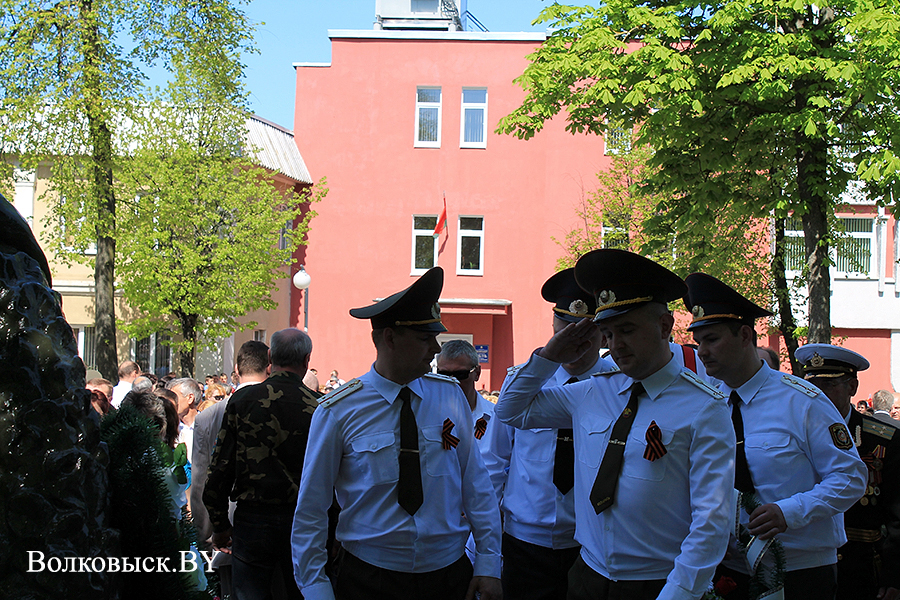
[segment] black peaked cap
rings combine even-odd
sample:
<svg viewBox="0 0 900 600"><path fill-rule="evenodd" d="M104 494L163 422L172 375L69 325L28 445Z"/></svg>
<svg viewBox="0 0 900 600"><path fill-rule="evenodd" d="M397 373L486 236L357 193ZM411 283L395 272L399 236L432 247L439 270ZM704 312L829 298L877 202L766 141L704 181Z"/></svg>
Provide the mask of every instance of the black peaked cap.
<svg viewBox="0 0 900 600"><path fill-rule="evenodd" d="M637 254L617 249L599 249L587 253L578 260L575 267L575 278L580 287L591 293L596 300L597 306L595 320L599 321L624 314L649 302L666 303L683 297L687 289L681 278L658 263Z"/></svg>
<svg viewBox="0 0 900 600"><path fill-rule="evenodd" d="M596 303L593 295L580 287L576 281L574 268L568 268L553 275L542 285L541 294L543 299L554 304L554 316L568 322L577 322L586 317L593 318L596 308Z"/></svg>
<svg viewBox="0 0 900 600"><path fill-rule="evenodd" d="M442 267L434 267L426 272L407 288L391 295L376 303L369 306L351 309L350 315L359 319L370 319L373 329L402 326L421 331L441 333L447 331L441 322L438 300L442 289L444 273Z"/></svg>
<svg viewBox="0 0 900 600"><path fill-rule="evenodd" d="M732 288L716 278L703 273L694 273L687 276L685 280L688 290L683 299L686 307L692 314L692 322L688 327L688 331L707 325L729 321L736 321L752 326L756 319L774 314L748 300Z"/></svg>

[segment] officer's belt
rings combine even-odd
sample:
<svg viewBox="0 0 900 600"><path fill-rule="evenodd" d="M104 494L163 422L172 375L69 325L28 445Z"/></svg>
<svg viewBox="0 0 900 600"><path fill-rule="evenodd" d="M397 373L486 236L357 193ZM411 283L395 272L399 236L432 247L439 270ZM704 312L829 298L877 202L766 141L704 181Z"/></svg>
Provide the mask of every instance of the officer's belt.
<svg viewBox="0 0 900 600"><path fill-rule="evenodd" d="M880 541L882 537L880 530L873 530L854 528L846 528L846 533L848 541L874 543Z"/></svg>

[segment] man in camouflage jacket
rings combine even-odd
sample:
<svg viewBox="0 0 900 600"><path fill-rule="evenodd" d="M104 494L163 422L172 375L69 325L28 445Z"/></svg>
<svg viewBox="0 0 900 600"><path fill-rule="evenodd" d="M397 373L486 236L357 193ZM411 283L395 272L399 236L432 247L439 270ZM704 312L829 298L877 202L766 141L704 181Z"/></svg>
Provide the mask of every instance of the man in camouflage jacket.
<svg viewBox="0 0 900 600"><path fill-rule="evenodd" d="M292 576L290 539L293 514L295 508L311 418L321 395L303 385L302 379L306 372L312 347L310 339L304 332L293 328L276 332L270 340L271 375L263 383L238 390L228 403L211 462L203 499L213 526L213 546L233 555L233 587L236 598L263 598L269 590L287 588L286 598L302 598ZM228 497L237 502L233 526L228 517Z"/></svg>

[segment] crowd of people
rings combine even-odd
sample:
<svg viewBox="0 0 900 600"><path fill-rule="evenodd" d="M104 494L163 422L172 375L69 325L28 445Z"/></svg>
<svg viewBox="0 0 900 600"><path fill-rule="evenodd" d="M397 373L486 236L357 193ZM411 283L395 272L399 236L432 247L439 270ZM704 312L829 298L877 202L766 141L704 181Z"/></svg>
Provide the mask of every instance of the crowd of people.
<svg viewBox="0 0 900 600"><path fill-rule="evenodd" d="M188 502L199 537L212 543L223 590L235 598L444 599L678 599L685 598L900 599L900 422L900 401L884 389L857 403L858 373L870 365L864 356L831 344L806 344L797 351L804 377L780 373L777 354L756 346L755 320L771 315L716 278L696 272L683 280L649 259L618 250L597 250L547 280L540 293L552 306L552 337L523 364L511 368L495 403L475 389L482 370L475 347L459 339L439 346L442 269L431 269L407 288L349 315L370 321L376 359L370 371L345 383L334 370L321 390L309 364L313 341L296 328L278 331L267 345L249 341L240 348L235 367L236 387L187 379L154 380L127 362L119 369L124 403L141 390L151 390L167 408L165 428L172 444L185 442L193 472ZM679 299L691 314L692 346L671 342L674 318L666 305ZM101 412L115 406L117 393L109 381L90 380L94 405Z"/></svg>

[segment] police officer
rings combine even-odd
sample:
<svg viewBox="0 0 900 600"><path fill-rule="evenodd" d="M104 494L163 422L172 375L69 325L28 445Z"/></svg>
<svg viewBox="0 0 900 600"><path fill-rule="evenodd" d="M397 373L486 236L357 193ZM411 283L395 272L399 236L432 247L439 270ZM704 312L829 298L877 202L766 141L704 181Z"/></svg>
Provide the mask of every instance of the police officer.
<svg viewBox="0 0 900 600"><path fill-rule="evenodd" d="M490 446L485 459L503 512L503 564L502 581L505 598L520 600L566 599L568 573L581 551L575 538L574 450L572 424L565 428L516 429L498 422L488 431ZM546 281L541 290L542 298L554 304L552 325L554 333L595 313L596 305L593 295L580 288L575 280L573 267L555 274ZM561 365L547 381L544 387L556 387L588 379L594 373L615 370L614 362L599 357L602 337L596 327L591 350L574 362Z"/></svg>
<svg viewBox="0 0 900 600"><path fill-rule="evenodd" d="M896 427L852 409L850 403L858 388L857 372L869 368L869 362L862 356L851 350L827 344L808 344L797 349L795 356L803 365L805 378L824 392L842 415L849 428L852 440L868 469L868 479L865 495L843 515L847 541L838 551L838 600L875 599L894 600L900 596L900 433Z"/></svg>
<svg viewBox="0 0 900 600"><path fill-rule="evenodd" d="M447 329L441 324L438 300L442 288L443 271L435 266L406 289L370 306L349 311L353 317L370 320L377 357L371 370L325 397L313 417L292 534L295 576L305 599L409 600L423 598L458 600L478 592L483 600L500 598L500 524L496 497L475 443L472 411L456 379L430 373L430 363L439 349L435 336ZM327 511L332 502L332 488L341 507L336 536L343 548L333 589L324 571L326 557ZM470 531L476 539L475 569L463 551Z"/></svg>
<svg viewBox="0 0 900 600"><path fill-rule="evenodd" d="M576 538L583 548L569 575L568 600L621 598L648 599L699 598L705 591L716 566L725 552L733 509L721 500L730 494L733 478L734 436L722 396L676 360L668 342L674 321L665 304L685 295L685 282L663 267L636 254L607 248L585 254L575 265L575 280L597 300L596 322L586 318L561 330L520 369L511 374L495 410L496 417L518 428L572 427L575 447L575 493ZM593 375L589 380L558 387L543 387L562 365L574 362L587 352L597 352L594 339L598 326L620 371Z"/></svg>
<svg viewBox="0 0 900 600"><path fill-rule="evenodd" d="M772 314L749 301L718 279L696 272L685 279L688 289L684 304L692 313L691 331L708 374L722 381L720 391L727 397L737 442L734 484L747 501L758 498L758 503L743 504L739 522L762 541L777 538L783 546L786 572L784 584L785 597L794 600L831 598L835 592L834 567L837 547L843 543L839 515L857 500L864 490L865 468L853 447L842 418L817 389L802 380L770 369L757 355L753 326L755 319ZM743 555L734 552L719 571L735 580L739 587L729 598L747 598L752 572Z"/></svg>

